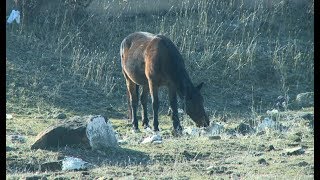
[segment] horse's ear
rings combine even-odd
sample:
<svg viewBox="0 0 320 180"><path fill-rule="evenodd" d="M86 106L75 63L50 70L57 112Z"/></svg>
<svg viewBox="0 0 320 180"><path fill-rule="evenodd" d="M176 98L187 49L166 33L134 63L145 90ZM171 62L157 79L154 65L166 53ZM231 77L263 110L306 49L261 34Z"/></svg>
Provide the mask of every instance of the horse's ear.
<svg viewBox="0 0 320 180"><path fill-rule="evenodd" d="M205 82L202 82L196 87L199 91L201 89L204 83Z"/></svg>

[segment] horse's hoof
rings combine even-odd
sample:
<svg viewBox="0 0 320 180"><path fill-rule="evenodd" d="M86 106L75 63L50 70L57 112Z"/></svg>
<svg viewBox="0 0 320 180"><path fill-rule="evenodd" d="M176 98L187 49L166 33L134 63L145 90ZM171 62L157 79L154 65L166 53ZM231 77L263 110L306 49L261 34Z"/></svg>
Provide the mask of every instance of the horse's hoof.
<svg viewBox="0 0 320 180"><path fill-rule="evenodd" d="M178 137L182 136L182 129L175 129L172 131L172 135L176 137Z"/></svg>
<svg viewBox="0 0 320 180"><path fill-rule="evenodd" d="M144 129L151 129L150 125L144 125L144 127L143 125Z"/></svg>
<svg viewBox="0 0 320 180"><path fill-rule="evenodd" d="M132 131L134 133L140 133L141 131L137 128L133 128Z"/></svg>

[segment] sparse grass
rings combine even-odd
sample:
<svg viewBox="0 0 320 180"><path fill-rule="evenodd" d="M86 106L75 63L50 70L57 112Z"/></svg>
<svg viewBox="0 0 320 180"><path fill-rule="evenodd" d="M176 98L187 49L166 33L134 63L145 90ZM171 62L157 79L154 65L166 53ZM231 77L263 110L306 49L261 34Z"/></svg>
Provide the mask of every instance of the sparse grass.
<svg viewBox="0 0 320 180"><path fill-rule="evenodd" d="M38 127L32 131L37 132L45 129L50 124L36 119L30 120L21 116L11 120L7 120L7 130L17 126L16 134L21 134L27 137L27 143L12 143L8 138L6 145L17 149L7 152L7 167L11 172L7 174L9 179L16 177L32 176L27 171L34 167L34 171L38 171L39 165L45 162L56 161L60 157L66 155L71 155L79 157L99 166L89 170L86 178L102 177L115 178L159 179L163 178L172 179L193 179L197 177L203 177L204 179L227 178L234 176L238 176L245 179L258 179L262 177L269 178L285 179L290 177L294 178L309 179L313 179L314 149L313 133L310 129L306 128L304 124L300 123L290 126L290 132L283 133L273 130L266 134L262 135L252 135L233 137L221 136L222 140L211 140L204 136L200 137L185 136L181 137L163 136L163 144L154 145L137 143L146 136L144 133L132 134L131 129L127 122L121 119L110 119L115 130L123 137L127 138L128 143L121 146L124 150L112 150L98 153L87 150L66 148L58 151L34 150L30 150L30 145L34 140L35 134L30 134L24 133L25 129L19 129L22 125L18 123L28 120L28 126ZM302 138L300 145L306 147L306 154L294 156L281 155L294 141L291 137L298 132L301 132ZM55 178L62 176L68 178L76 178L82 176L82 171L78 172L39 172L38 175L43 175L47 174L48 177ZM162 128L161 134L171 129L171 123L168 117L160 116L160 124ZM258 164L258 160L262 158L265 159L269 165ZM276 149L268 152L267 149L271 144ZM304 161L308 164L304 166L299 166L298 164ZM281 124L289 120L286 119L280 119ZM297 122L303 122L301 118ZM53 124L54 119L49 121ZM208 170L211 166L214 168Z"/></svg>

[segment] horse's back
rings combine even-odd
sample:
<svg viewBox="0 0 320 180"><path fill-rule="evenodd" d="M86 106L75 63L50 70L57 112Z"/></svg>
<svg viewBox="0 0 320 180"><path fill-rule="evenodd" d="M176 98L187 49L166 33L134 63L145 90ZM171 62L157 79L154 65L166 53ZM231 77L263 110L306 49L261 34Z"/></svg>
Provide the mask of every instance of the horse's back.
<svg viewBox="0 0 320 180"><path fill-rule="evenodd" d="M146 43L152 40L156 35L152 34L153 33L143 32L135 32L128 35L128 36L124 38L121 44L120 48L120 52L121 56L125 48L129 49L133 44L137 44L139 43L141 44Z"/></svg>
<svg viewBox="0 0 320 180"><path fill-rule="evenodd" d="M168 38L162 35L155 35L150 33L144 32L136 32L129 35L122 41L121 45L120 52L122 59L122 68L130 78L130 79L139 84L144 84L149 77L159 82L159 84L166 84L170 81L178 81L174 80L179 76L177 73L184 73L184 62L182 57L179 51L172 41Z"/></svg>

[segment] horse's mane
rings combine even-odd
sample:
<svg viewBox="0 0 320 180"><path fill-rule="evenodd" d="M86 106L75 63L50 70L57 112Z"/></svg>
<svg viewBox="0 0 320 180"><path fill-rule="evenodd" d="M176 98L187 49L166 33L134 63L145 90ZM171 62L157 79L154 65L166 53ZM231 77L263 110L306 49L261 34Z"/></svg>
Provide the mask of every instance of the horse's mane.
<svg viewBox="0 0 320 180"><path fill-rule="evenodd" d="M170 39L165 36L161 35L157 35L156 37L160 38L164 44L167 48L170 53L170 56L172 60L173 67L175 68L177 68L170 72L172 72L171 77L175 82L177 85L178 93L180 97L184 98L186 95L187 90L191 87L193 87L193 85L187 72L185 66L184 60L181 54L178 49L175 45Z"/></svg>

